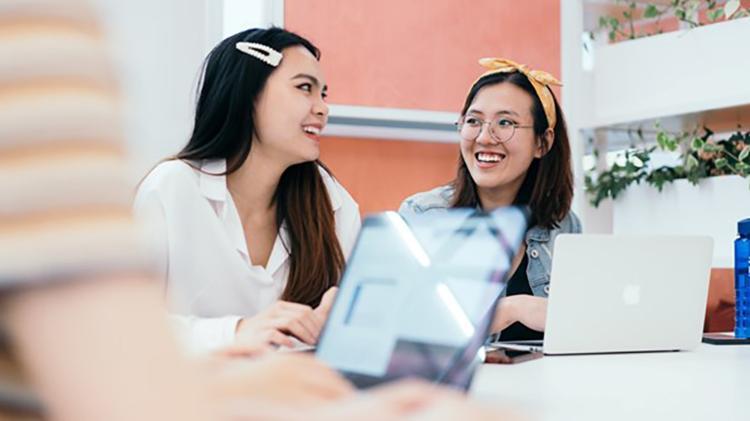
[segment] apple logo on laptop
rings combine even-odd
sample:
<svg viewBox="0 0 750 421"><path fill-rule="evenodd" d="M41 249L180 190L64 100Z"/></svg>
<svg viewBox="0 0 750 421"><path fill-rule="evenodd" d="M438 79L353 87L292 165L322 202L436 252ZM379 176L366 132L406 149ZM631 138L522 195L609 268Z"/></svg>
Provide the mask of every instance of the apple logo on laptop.
<svg viewBox="0 0 750 421"><path fill-rule="evenodd" d="M641 294L640 289L640 285L630 284L625 286L623 290L622 297L624 303L629 306L637 306L640 302L640 296Z"/></svg>

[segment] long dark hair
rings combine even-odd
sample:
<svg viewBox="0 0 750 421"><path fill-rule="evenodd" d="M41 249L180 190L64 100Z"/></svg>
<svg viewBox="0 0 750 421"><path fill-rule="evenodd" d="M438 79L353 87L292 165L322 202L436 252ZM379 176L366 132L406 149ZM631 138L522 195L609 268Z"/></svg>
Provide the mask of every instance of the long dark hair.
<svg viewBox="0 0 750 421"><path fill-rule="evenodd" d="M196 161L206 159L227 159L226 175L236 172L244 163L251 149L251 140L255 130L255 102L275 68L235 49L236 42L251 42L263 44L279 51L292 46L303 46L319 60L320 52L312 43L298 35L280 28L246 30L224 40L210 52L204 63L198 94L193 132L187 144L174 158L186 161ZM290 271L286 286L281 299L316 306L327 289L337 284L344 264L344 257L336 235L334 215L328 192L320 172L321 167L328 172L320 161L291 165L281 176L274 198L276 206L276 226L277 232L285 222L288 230L288 244L284 244L290 255Z"/></svg>
<svg viewBox="0 0 750 421"><path fill-rule="evenodd" d="M466 99L460 115L464 116L480 90L485 87L502 83L511 83L527 92L533 99L532 111L534 131L537 141L542 143L543 153L542 158L534 158L514 201L515 205L526 205L530 207L533 224L549 228L557 227L570 211L573 195L573 179L571 165L571 154L566 125L562 111L552 92L557 120L554 130L554 141L551 146L546 143L544 133L549 126L543 107L533 87L525 75L518 72L490 74L478 80L472 87ZM480 204L476 185L469 172L462 155L459 154L457 175L452 183L454 190L451 207L475 207Z"/></svg>

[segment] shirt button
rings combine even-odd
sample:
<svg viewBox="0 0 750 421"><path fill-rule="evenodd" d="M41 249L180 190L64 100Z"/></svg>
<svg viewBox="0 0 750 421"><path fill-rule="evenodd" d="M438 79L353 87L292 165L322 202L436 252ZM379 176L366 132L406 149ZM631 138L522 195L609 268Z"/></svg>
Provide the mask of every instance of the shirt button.
<svg viewBox="0 0 750 421"><path fill-rule="evenodd" d="M545 285L543 289L545 294L549 295L550 286L549 285Z"/></svg>
<svg viewBox="0 0 750 421"><path fill-rule="evenodd" d="M537 249L532 249L530 252L530 256L535 259L539 257L539 253Z"/></svg>

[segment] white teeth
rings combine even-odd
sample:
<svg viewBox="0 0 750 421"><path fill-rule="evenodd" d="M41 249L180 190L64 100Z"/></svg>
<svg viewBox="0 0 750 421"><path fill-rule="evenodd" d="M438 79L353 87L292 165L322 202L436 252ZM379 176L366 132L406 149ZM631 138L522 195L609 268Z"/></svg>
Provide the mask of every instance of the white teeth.
<svg viewBox="0 0 750 421"><path fill-rule="evenodd" d="M486 153L479 153L476 155L478 160L482 162L500 162L503 158L502 156L498 154Z"/></svg>
<svg viewBox="0 0 750 421"><path fill-rule="evenodd" d="M314 134L315 135L319 135L321 131L319 128L312 126L304 126L303 129L306 133Z"/></svg>

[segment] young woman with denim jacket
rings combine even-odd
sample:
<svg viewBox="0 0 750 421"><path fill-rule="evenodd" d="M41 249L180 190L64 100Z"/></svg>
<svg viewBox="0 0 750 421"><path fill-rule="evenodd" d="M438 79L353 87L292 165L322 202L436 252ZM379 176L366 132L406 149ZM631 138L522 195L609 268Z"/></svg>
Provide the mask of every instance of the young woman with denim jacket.
<svg viewBox="0 0 750 421"><path fill-rule="evenodd" d="M560 85L552 76L505 59L481 59L480 64L489 69L475 81L468 94L457 125L461 139L457 176L450 184L411 196L402 203L400 210L402 214L432 212L454 207L476 207L487 210L510 205L527 205L531 213L531 224L521 251L514 261L506 296L501 299L492 328L494 332L502 332L501 340L537 339L542 337L545 323L551 264L555 237L562 233L581 233L579 218L570 210L573 193L570 147L562 111L548 85Z"/></svg>

